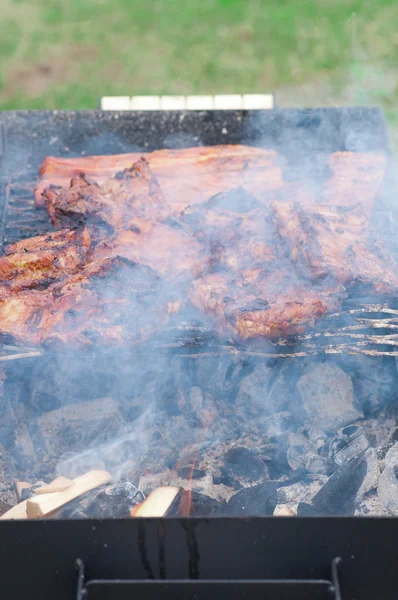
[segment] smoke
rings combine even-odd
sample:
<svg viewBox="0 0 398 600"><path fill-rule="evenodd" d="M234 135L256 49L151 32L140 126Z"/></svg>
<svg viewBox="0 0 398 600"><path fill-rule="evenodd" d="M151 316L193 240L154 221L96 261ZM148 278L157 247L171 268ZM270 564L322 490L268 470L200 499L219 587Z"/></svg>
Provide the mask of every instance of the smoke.
<svg viewBox="0 0 398 600"><path fill-rule="evenodd" d="M237 315L249 315L240 326L255 322L256 315L280 308L281 313L309 289L317 296L336 284L331 273L315 284L292 261L290 250L267 207L272 201L281 204L294 200L305 205L319 204L326 181L333 176L329 158L334 151L381 151L385 143L382 119L376 111L345 109L341 111L291 111L249 115L243 124L243 141L260 148L275 148L281 157L266 167L243 165L240 181L222 163L214 178L204 169L184 168L190 183L178 190L178 169L168 175L175 185L165 196L177 206L185 205L187 196L206 190L206 202L186 206L180 219L173 217L164 223L171 244L173 235L187 235L202 247L198 259L204 277L213 277L220 287L210 286L209 296L192 293L192 280L199 275L162 274L117 254L109 275L82 286L77 308L82 317L58 318L57 338L76 339L78 335L93 342L88 350L48 346L45 356L23 374L8 376L8 390L22 381L32 423L29 433L47 460L48 472L74 477L93 468L109 469L115 481L128 480L138 484L142 475L167 472L178 481L193 467L206 483L201 489L216 497L271 479L285 479L302 471L320 478L334 471L329 454L329 440L343 426L376 414L385 406L397 381L394 357L383 357L380 361L367 357L342 358L331 353L340 342L354 346L355 340L337 335L322 340L323 347L305 334L347 327L356 319L348 313L358 299L349 289L350 300L341 307L342 318L326 317L318 330L318 322L306 323L288 339L249 339L242 344ZM394 185L386 180L373 215L373 223L388 244L393 239L397 221L391 211ZM104 146L113 150L124 146L112 135L108 147L106 135L85 145L81 139L70 152L100 153ZM200 136L185 136L175 133L162 142L177 147L201 143ZM360 302L374 302L374 292L364 290ZM93 311L90 327L84 330L85 309ZM311 393L320 402L318 413L311 403ZM157 256L154 238L154 259L165 260L165 255ZM293 321L283 316L282 325ZM186 246L180 260L187 259ZM120 334L123 344L115 344Z"/></svg>

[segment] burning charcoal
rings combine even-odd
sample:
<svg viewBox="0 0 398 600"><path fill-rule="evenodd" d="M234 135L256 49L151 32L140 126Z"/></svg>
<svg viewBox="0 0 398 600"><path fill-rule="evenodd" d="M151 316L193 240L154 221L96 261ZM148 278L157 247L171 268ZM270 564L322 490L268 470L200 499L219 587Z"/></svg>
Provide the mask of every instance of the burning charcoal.
<svg viewBox="0 0 398 600"><path fill-rule="evenodd" d="M225 514L236 516L257 516L272 515L278 502L278 496L277 492L278 484L275 482L268 482L248 488L245 488L235 494L229 499L228 508Z"/></svg>
<svg viewBox="0 0 398 600"><path fill-rule="evenodd" d="M372 492L367 494L363 499L359 501L357 508L354 515L378 515L380 516L389 514L385 510L381 504L377 492Z"/></svg>
<svg viewBox="0 0 398 600"><path fill-rule="evenodd" d="M267 434L270 438L277 437L286 432L290 430L294 426L292 415L287 411L282 411L270 416L265 418L262 422L263 427Z"/></svg>
<svg viewBox="0 0 398 600"><path fill-rule="evenodd" d="M219 501L207 495L197 491L191 491L181 490L181 493L172 504L167 512L167 517L177 516L181 516L181 509L184 508L184 512L190 516L200 516L205 517L222 515L224 511L226 511L228 506L225 501Z"/></svg>
<svg viewBox="0 0 398 600"><path fill-rule="evenodd" d="M332 440L331 456L336 464L340 466L344 464L363 453L369 446L369 442L366 436L361 434L347 440L342 439Z"/></svg>
<svg viewBox="0 0 398 600"><path fill-rule="evenodd" d="M385 456L388 451L398 440L398 426L393 426L386 437L379 445L377 449L377 455L379 460L384 460Z"/></svg>
<svg viewBox="0 0 398 600"><path fill-rule="evenodd" d="M327 362L318 364L300 378L297 385L303 404L304 409L307 417L312 424L326 431L331 431L364 417L358 405L355 397L352 380L342 369L333 363Z"/></svg>
<svg viewBox="0 0 398 600"><path fill-rule="evenodd" d="M213 400L210 394L207 391L204 395L198 385L191 388L189 397L191 409L200 424L204 427L208 427L212 425L216 417L216 408Z"/></svg>
<svg viewBox="0 0 398 600"><path fill-rule="evenodd" d="M55 457L60 457L66 452L86 449L89 444L94 442L97 444L105 441L120 432L125 422L119 412L117 403L112 398L102 398L100 399L66 406L43 414L38 418L38 428L42 437L48 453Z"/></svg>
<svg viewBox="0 0 398 600"><path fill-rule="evenodd" d="M5 502L1 501L0 502L0 516L1 516L10 510L12 507L11 505Z"/></svg>
<svg viewBox="0 0 398 600"><path fill-rule="evenodd" d="M268 475L266 467L264 463L258 456L256 452L248 448L238 446L228 450L223 459L225 465L220 469L222 477L215 479L215 483L221 483L233 487L241 487L243 483L250 484L262 479Z"/></svg>
<svg viewBox="0 0 398 600"><path fill-rule="evenodd" d="M236 400L236 404L243 414L254 417L258 417L269 415L279 411L279 406L276 398L274 404L268 395L268 389L272 380L273 370L263 364L258 364L251 374L243 378L241 382Z"/></svg>
<svg viewBox="0 0 398 600"><path fill-rule="evenodd" d="M21 492L21 501L27 500L29 498L35 494L36 490L46 485L46 483L42 481L38 481L30 487L26 488L23 488Z"/></svg>
<svg viewBox="0 0 398 600"><path fill-rule="evenodd" d="M365 453L365 458L367 469L367 471L361 486L358 491L357 498L361 499L367 494L371 491L377 488L380 475L380 468L379 463L377 459L377 454L375 448L369 448Z"/></svg>
<svg viewBox="0 0 398 600"><path fill-rule="evenodd" d="M209 391L215 399L227 399L235 394L241 382L244 363L241 357L224 356L215 358L203 358L197 362L197 370L196 375L197 381L203 391Z"/></svg>
<svg viewBox="0 0 398 600"><path fill-rule="evenodd" d="M367 464L362 454L361 456L349 462L342 466L329 478L325 484L313 498L311 504L300 503L298 506L298 515L302 516L309 515L353 515L355 511L355 503L358 491L360 489L367 472Z"/></svg>
<svg viewBox="0 0 398 600"><path fill-rule="evenodd" d="M135 505L145 501L145 496L131 482L122 482L107 487L99 491L88 505L86 509L87 516L91 518L124 518L130 516L131 510Z"/></svg>
<svg viewBox="0 0 398 600"><path fill-rule="evenodd" d="M398 514L398 443L395 443L386 454L385 459L385 464L384 469L380 476L378 486L378 495L382 506L389 514L396 515Z"/></svg>
<svg viewBox="0 0 398 600"><path fill-rule="evenodd" d="M79 502L79 499L78 499L62 507L57 513L56 518L59 519L82 519L87 518L87 515L83 508Z"/></svg>
<svg viewBox="0 0 398 600"><path fill-rule="evenodd" d="M291 433L288 438L287 460L289 465L293 470L297 470L304 469L308 459L314 453L312 445L309 441L304 435L300 434L295 434Z"/></svg>
<svg viewBox="0 0 398 600"><path fill-rule="evenodd" d="M324 476L320 475L315 476L311 475L306 475L305 478L301 477L296 483L292 483L292 480L288 482L288 485L280 483L278 487L278 494L283 502L287 504L291 507L301 502L311 502L314 496L317 494L328 478Z"/></svg>
<svg viewBox="0 0 398 600"><path fill-rule="evenodd" d="M325 458L320 456L316 454L311 454L306 461L305 468L309 473L320 474L326 475L326 474L330 473L330 466L329 462Z"/></svg>
<svg viewBox="0 0 398 600"><path fill-rule="evenodd" d="M361 356L350 356L344 355L344 361L340 360L339 361L343 369L352 373L355 394L365 414L368 415L379 409L382 403L389 402L396 392L398 382L397 369L393 358L386 357L375 360L371 357Z"/></svg>

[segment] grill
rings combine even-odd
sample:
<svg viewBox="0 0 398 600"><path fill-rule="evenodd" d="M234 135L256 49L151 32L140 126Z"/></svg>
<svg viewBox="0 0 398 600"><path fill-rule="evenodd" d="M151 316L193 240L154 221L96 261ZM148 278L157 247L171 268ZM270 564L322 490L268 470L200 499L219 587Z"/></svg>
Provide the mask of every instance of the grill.
<svg viewBox="0 0 398 600"><path fill-rule="evenodd" d="M227 593L232 599L244 596L248 598L329 598L340 599L395 598L398 580L395 561L395 544L398 520L394 518L265 517L261 518L215 518L58 521L1 522L0 573L3 589L7 596L67 599L126 598L138 593L142 598L212 598ZM251 111L157 112L11 112L0 115L0 176L2 185L0 231L1 243L9 243L50 229L47 213L33 209L32 188L41 161L48 155L77 156L85 154L107 154L224 143L257 145L284 153L292 176L299 171L320 180L324 177L327 155L338 150L389 151L389 143L382 112L374 108ZM386 197L381 204L379 214L391 210ZM395 233L391 226L385 233L393 246Z"/></svg>

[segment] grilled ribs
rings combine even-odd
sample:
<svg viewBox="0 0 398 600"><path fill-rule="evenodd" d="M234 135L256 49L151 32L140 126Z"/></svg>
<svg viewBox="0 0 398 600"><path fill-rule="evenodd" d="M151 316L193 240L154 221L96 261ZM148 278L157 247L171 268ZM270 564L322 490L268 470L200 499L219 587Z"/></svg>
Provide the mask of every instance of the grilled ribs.
<svg viewBox="0 0 398 600"><path fill-rule="evenodd" d="M280 160L276 152L259 148L238 145L190 148L178 150L161 150L146 154L133 154L67 159L47 157L40 168L41 180L37 186L35 192L36 205L48 206L48 200L42 192L51 185L64 189L68 188L71 177L79 176L82 171L87 177L93 176L99 185L107 185L110 178L123 169L127 169L141 157L145 157L162 190L167 204L171 207L172 212L176 217L186 206L207 201L211 196L242 185L260 201L267 192L277 189L283 185L282 171L279 164Z"/></svg>
<svg viewBox="0 0 398 600"><path fill-rule="evenodd" d="M178 309L178 305L165 295L165 289L161 279L152 269L119 257L91 262L79 272L61 282L50 285L45 291L35 290L24 290L18 294L10 294L0 298L0 335L11 338L20 343L36 345L43 344L66 344L85 347L98 344L118 344L125 343L134 344L145 340L158 328L167 321L170 313Z"/></svg>
<svg viewBox="0 0 398 600"><path fill-rule="evenodd" d="M76 230L63 229L59 231L26 239L9 246L5 250L5 255L0 258L0 295L18 292L25 289L44 289L56 281L83 268L92 250L92 236L89 228L80 228Z"/></svg>
<svg viewBox="0 0 398 600"><path fill-rule="evenodd" d="M37 204L45 204L54 225L60 230L46 236L38 236L10 246L0 261L0 335L28 344L60 343L86 347L97 344L134 344L151 336L187 299L225 334L246 340L258 336L271 338L302 333L328 312L337 310L346 296L345 287L364 284L378 294L398 289L397 265L372 232L367 218L383 179L385 163L377 156L370 172L364 172L370 158L338 152L329 159L332 176L322 189L320 199L315 189L298 182L283 185L278 156L273 152L236 145L170 151L164 150L147 154L77 159L45 159L40 173L44 178L36 193ZM361 187L366 215L359 205L351 206L359 197L349 189Z"/></svg>
<svg viewBox="0 0 398 600"><path fill-rule="evenodd" d="M167 204L156 180L145 159L141 159L123 171L117 173L114 177L107 180L104 185L100 185L83 173L72 178L69 188L65 190L57 186L51 185L43 191L43 197L52 222L55 227L69 227L82 223L106 225L109 231L117 231L133 227L135 218L162 221L170 215L170 208Z"/></svg>
<svg viewBox="0 0 398 600"><path fill-rule="evenodd" d="M398 265L377 237L360 205L352 207L301 206L296 203L288 204L273 204L272 208L274 213L277 226L282 237L287 243L291 258L303 276L315 280L330 278L334 281L346 286L362 285L377 293L385 294L398 290Z"/></svg>
<svg viewBox="0 0 398 600"><path fill-rule="evenodd" d="M309 327L313 327L319 319L327 313L338 309L346 295L344 288L340 286L331 287L325 286L313 287L299 283L291 269L287 268L269 274L257 273L257 277L249 283L234 279L227 273L218 273L210 274L194 283L190 291L190 299L197 308L214 317L220 333L224 332L233 334L244 340L255 337L263 337L272 338L303 333Z"/></svg>
<svg viewBox="0 0 398 600"><path fill-rule="evenodd" d="M381 190L386 170L386 155L379 153L336 152L331 155L328 160L331 177L325 183L321 191L320 204L339 206L354 206L360 203L367 217L371 215L374 203Z"/></svg>

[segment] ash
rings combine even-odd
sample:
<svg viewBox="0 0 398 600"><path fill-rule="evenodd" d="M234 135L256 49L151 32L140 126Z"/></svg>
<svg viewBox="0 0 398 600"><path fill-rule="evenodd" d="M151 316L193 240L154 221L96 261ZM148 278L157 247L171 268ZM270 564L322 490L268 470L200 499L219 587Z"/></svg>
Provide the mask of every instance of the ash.
<svg viewBox="0 0 398 600"><path fill-rule="evenodd" d="M84 355L52 354L24 359L24 369L10 362L2 371L0 415L0 513L18 502L13 482L49 482L58 475L73 478L91 469L106 468L113 476L113 484L91 492L69 504L58 514L60 518L108 517L128 517L131 507L160 485L173 485L193 492L191 514L212 515L398 515L398 436L397 413L398 374L394 357L352 356L271 359L243 356L224 356L184 358L168 354L124 353L108 355L105 351L89 357Z"/></svg>

